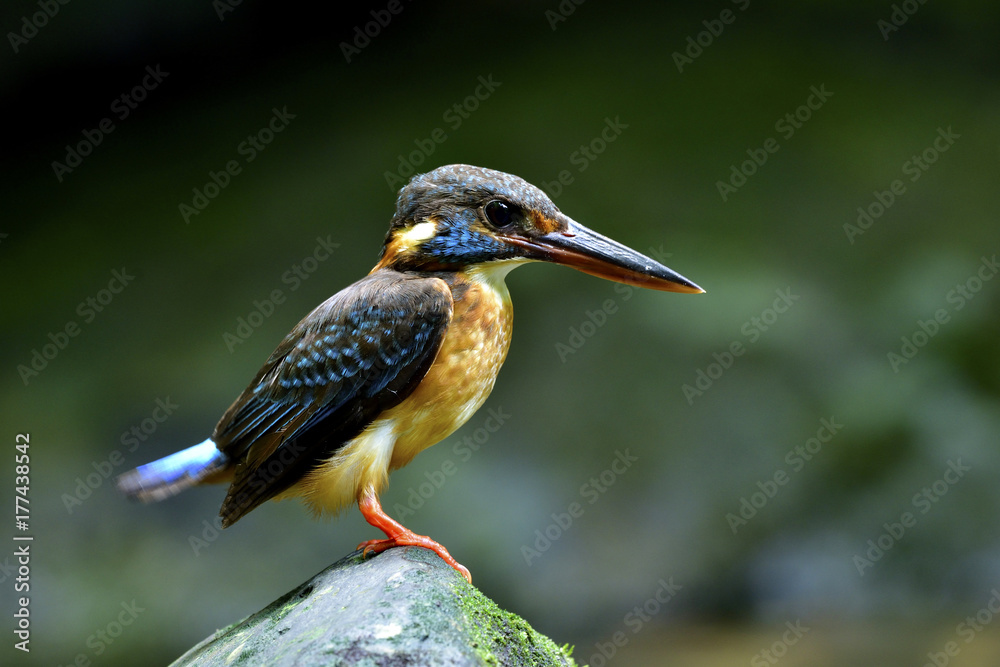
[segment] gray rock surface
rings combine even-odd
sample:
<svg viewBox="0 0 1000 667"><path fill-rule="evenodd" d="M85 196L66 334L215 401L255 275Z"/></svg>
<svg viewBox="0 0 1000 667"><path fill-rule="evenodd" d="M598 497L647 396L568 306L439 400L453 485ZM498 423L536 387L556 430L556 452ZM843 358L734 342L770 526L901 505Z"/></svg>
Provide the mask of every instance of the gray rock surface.
<svg viewBox="0 0 1000 667"><path fill-rule="evenodd" d="M413 547L392 549L362 561L359 553L349 555L258 612L202 641L173 663L175 667L193 665L399 666L448 665L575 665L568 651L532 629L523 619L499 608L429 550Z"/></svg>

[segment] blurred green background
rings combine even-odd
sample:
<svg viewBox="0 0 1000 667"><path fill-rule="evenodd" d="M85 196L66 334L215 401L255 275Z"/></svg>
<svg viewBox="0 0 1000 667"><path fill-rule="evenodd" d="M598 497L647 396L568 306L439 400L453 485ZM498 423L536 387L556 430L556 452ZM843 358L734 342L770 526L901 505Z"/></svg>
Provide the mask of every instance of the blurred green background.
<svg viewBox="0 0 1000 667"><path fill-rule="evenodd" d="M411 528L445 543L483 591L592 665L983 665L1000 663L999 587L1000 419L998 164L1000 157L1000 12L994 3L732 2L630 5L603 2L481 3L370 3L347 9L271 2L72 3L41 19L42 4L19 0L0 9L6 39L0 73L7 127L2 159L0 424L8 452L0 498L12 508L14 435L31 434L32 652L13 650L13 541L0 554L6 664L69 664L81 656L97 665L165 664L215 630L253 612L377 534L355 511L318 523L296 502L269 503L220 535L211 526L225 490L204 487L152 507L128 504L105 478L202 440L286 332L317 303L365 274L376 260L400 178L458 161L508 171L546 188L566 214L666 263L708 290L702 297L633 291L560 267L529 265L507 278L517 311L513 346L493 395L463 429L394 474L383 505ZM266 127L276 110L295 116L259 150L243 143ZM205 185L233 159L241 170L217 191ZM215 196L186 221L179 207L196 203L195 189ZM260 325L234 344L240 317ZM562 515L574 501L583 509L570 526ZM66 146L88 154L71 168ZM635 461L613 472L616 451ZM35 351L53 357L30 373ZM318 239L337 248L316 260Z"/></svg>

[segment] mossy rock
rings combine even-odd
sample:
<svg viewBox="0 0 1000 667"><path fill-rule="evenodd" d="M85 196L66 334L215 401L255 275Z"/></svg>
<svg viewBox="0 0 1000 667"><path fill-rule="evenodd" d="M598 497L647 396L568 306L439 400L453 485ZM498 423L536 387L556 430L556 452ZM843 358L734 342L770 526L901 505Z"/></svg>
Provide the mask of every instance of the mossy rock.
<svg viewBox="0 0 1000 667"><path fill-rule="evenodd" d="M535 631L522 618L500 609L431 551L417 547L394 548L365 560L357 553L349 555L258 612L202 641L173 663L174 667L211 665L382 666L575 665L568 651Z"/></svg>

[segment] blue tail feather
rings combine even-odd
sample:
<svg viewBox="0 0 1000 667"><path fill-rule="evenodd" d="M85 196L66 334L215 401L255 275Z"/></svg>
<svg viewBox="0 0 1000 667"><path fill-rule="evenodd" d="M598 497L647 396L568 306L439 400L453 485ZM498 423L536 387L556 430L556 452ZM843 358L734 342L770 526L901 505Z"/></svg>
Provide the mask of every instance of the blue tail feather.
<svg viewBox="0 0 1000 667"><path fill-rule="evenodd" d="M139 467L120 476L117 481L118 488L128 496L145 502L162 500L196 484L212 474L218 472L228 464L228 458L218 450L213 440L208 439L201 443Z"/></svg>

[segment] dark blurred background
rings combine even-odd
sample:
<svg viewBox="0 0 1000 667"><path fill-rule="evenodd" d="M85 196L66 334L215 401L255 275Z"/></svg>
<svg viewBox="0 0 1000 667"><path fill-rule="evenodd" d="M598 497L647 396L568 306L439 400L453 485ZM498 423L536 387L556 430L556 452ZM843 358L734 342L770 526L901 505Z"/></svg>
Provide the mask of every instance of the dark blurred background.
<svg viewBox="0 0 1000 667"><path fill-rule="evenodd" d="M991 2L728 2L625 6L615 3L364 3L351 8L270 2L71 3L15 1L0 8L2 104L6 121L2 160L0 424L8 452L0 498L12 508L14 435L31 433L32 652L12 650L13 542L0 555L6 655L19 664L166 664L208 634L259 609L376 534L354 509L333 521L315 522L297 502L269 503L220 535L212 526L224 489L201 488L155 506L130 505L114 490L112 475L202 440L286 332L315 305L367 272L376 260L400 184L412 173L459 161L509 171L545 188L569 216L667 263L708 290L703 297L632 291L559 267L532 265L508 277L517 315L513 347L490 400L465 427L394 474L383 505L411 528L445 543L484 592L592 665L983 665L1000 663L1000 532L997 528L1000 412L998 225L1000 10ZM570 526L563 515L573 502L583 509Z"/></svg>

